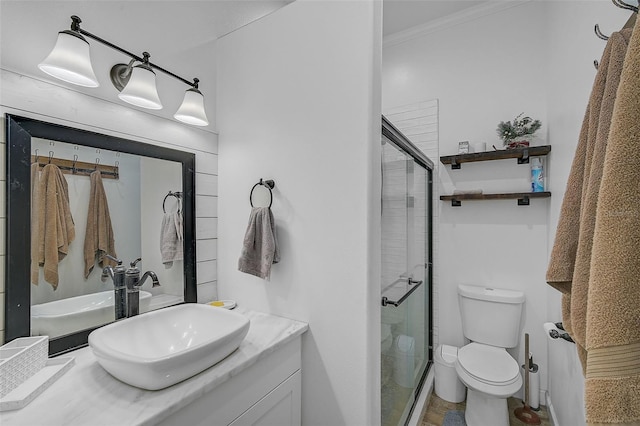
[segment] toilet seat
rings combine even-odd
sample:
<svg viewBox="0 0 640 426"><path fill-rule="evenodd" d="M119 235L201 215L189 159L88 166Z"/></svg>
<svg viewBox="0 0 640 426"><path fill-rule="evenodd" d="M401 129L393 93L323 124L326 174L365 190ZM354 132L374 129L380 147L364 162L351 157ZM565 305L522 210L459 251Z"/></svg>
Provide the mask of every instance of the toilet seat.
<svg viewBox="0 0 640 426"><path fill-rule="evenodd" d="M462 368L469 374L478 380L488 384L497 385L512 383L519 374L518 364L503 348L499 348L474 342L467 345L460 349L458 353L458 358Z"/></svg>
<svg viewBox="0 0 640 426"><path fill-rule="evenodd" d="M504 349L474 342L465 346L458 351L458 356L455 367L460 379L469 387L496 397L505 398L510 396L517 392L522 385L522 379L518 364Z"/></svg>

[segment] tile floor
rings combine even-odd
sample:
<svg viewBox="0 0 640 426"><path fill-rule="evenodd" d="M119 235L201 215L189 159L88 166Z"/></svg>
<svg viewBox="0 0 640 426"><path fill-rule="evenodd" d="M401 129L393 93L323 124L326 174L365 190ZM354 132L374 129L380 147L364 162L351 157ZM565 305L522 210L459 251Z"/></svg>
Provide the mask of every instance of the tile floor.
<svg viewBox="0 0 640 426"><path fill-rule="evenodd" d="M432 392L429 402L420 422L420 426L441 426L446 412L449 410L465 410L465 403L451 403L443 400L434 394ZM508 404L510 416L510 426L522 426L526 424L517 419L513 413L515 408L519 407L522 403L520 399L512 398L508 398ZM546 408L542 405L537 413L541 420L541 426L549 426L551 425Z"/></svg>

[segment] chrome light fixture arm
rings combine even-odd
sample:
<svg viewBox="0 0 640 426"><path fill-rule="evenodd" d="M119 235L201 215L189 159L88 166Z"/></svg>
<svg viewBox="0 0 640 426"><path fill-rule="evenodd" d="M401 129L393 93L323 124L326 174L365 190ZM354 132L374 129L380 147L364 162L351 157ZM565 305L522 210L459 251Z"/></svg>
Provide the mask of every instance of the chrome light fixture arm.
<svg viewBox="0 0 640 426"><path fill-rule="evenodd" d="M184 83L189 87L185 92L183 101L173 117L177 120L190 125L203 126L209 125L204 104L204 96L198 89L199 79L195 78L191 82L149 61L150 55L147 51L141 57L85 30L80 27L81 19L74 14L71 18L71 29L59 32L56 44L51 52L38 66L43 72L66 82L86 87L98 87L100 84L93 70L90 56L89 43L85 37L92 39L131 58L129 64L115 64L110 71L110 78L113 84L119 92L118 97L123 101L138 107L155 110L163 109L163 105L157 91L155 69ZM141 63L134 66L135 61Z"/></svg>
<svg viewBox="0 0 640 426"><path fill-rule="evenodd" d="M198 90L198 84L199 80L196 78L191 82L149 61L150 54L146 52L143 52L143 58L118 46L108 41L85 30L80 27L81 19L76 15L72 15L71 18L72 19L71 30L97 41L104 45L122 53L134 59L128 65L122 64L118 64L113 67L120 66L127 67L130 73L132 62L137 61L141 63L146 64L151 67L181 81L186 84Z"/></svg>

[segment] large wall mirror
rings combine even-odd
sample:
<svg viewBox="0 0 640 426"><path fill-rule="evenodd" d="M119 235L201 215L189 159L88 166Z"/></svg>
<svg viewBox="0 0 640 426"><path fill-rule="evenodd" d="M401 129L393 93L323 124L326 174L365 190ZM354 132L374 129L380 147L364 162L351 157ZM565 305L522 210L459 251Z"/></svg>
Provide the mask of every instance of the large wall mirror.
<svg viewBox="0 0 640 426"><path fill-rule="evenodd" d="M190 153L8 114L6 114L7 209L5 284L5 340L31 335L48 335L50 339L50 354L59 354L87 344L88 334L97 327L114 321L113 282L102 274L107 258L101 264L102 254L106 252L120 259L125 267L137 258L142 258L138 266L143 273L149 269L156 273L161 286L153 287L150 279L140 289L140 313L185 302L196 302L195 207L195 155Z"/></svg>

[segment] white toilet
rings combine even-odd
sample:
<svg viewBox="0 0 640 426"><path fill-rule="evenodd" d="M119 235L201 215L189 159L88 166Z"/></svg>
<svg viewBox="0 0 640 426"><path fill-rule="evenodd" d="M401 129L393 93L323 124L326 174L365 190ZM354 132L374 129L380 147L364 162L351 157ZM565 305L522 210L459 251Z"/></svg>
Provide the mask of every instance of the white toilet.
<svg viewBox="0 0 640 426"><path fill-rule="evenodd" d="M467 388L467 399L465 417L467 426L509 426L507 398L518 392L522 385L522 380L518 362L505 350L518 345L520 333L522 307L525 299L524 293L517 291L462 285L458 285L459 304L462 318L463 335L472 342L459 349L455 367L458 376Z"/></svg>

